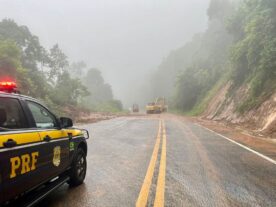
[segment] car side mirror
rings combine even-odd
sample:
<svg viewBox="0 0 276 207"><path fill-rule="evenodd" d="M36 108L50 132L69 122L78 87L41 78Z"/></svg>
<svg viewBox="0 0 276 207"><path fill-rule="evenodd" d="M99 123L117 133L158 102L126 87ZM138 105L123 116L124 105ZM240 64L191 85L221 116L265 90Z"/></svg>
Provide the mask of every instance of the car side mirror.
<svg viewBox="0 0 276 207"><path fill-rule="evenodd" d="M73 126L73 122L72 119L65 117L61 117L60 120L61 128L68 128Z"/></svg>

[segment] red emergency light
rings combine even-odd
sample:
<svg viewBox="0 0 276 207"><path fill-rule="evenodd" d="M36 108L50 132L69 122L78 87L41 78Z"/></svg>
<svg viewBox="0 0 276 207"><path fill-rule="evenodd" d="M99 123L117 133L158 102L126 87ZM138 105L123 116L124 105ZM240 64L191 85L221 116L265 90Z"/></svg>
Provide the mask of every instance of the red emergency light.
<svg viewBox="0 0 276 207"><path fill-rule="evenodd" d="M15 82L13 81L0 81L0 91L11 93L16 93L17 91L17 86Z"/></svg>
<svg viewBox="0 0 276 207"><path fill-rule="evenodd" d="M13 88L16 87L16 83L12 81L3 81L5 82L0 82L0 86L5 87L11 88L9 87Z"/></svg>

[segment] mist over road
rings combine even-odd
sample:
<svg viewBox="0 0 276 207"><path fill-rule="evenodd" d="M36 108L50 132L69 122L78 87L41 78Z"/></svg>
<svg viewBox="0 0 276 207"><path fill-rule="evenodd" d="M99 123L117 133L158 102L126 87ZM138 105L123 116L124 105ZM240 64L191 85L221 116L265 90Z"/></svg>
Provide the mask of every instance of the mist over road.
<svg viewBox="0 0 276 207"><path fill-rule="evenodd" d="M160 115L151 116L131 117L124 117L83 126L90 131L91 137L89 141L88 164L88 171L85 184L74 189L70 189L65 185L43 201L40 206L132 206L146 202L150 207L157 203L167 206L275 206L276 200L276 165L253 153L189 121L184 121L172 116Z"/></svg>

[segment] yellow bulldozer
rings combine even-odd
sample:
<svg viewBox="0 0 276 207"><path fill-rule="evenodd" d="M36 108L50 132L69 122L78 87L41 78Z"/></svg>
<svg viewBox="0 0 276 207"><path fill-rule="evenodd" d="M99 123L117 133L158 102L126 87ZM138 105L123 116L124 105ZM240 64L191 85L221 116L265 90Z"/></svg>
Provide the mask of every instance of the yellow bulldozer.
<svg viewBox="0 0 276 207"><path fill-rule="evenodd" d="M168 109L168 105L167 107L166 101L164 97L158 97L155 102L148 103L146 107L146 110L147 114L158 114L164 112L166 112Z"/></svg>

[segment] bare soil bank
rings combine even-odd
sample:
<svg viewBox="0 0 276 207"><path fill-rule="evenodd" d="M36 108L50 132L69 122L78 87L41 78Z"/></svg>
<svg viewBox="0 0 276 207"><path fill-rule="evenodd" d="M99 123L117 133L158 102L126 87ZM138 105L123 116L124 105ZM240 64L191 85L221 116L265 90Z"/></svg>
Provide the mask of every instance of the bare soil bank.
<svg viewBox="0 0 276 207"><path fill-rule="evenodd" d="M237 112L237 107L248 97L249 89L247 86L243 86L236 90L232 96L227 95L230 87L231 87L231 83L227 83L226 85L219 90L209 103L207 108L203 114L201 115L201 119L205 119L217 121L221 121L236 127L237 128L241 127L247 129L252 135L257 136L271 138L276 138L276 93L273 94L265 99L262 103L248 111L241 113Z"/></svg>

